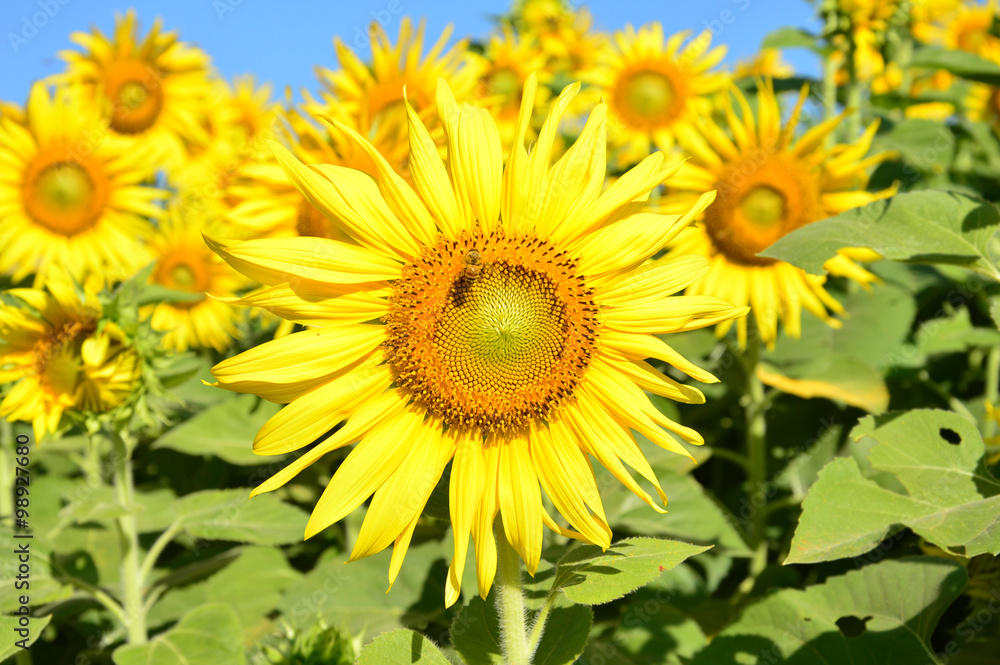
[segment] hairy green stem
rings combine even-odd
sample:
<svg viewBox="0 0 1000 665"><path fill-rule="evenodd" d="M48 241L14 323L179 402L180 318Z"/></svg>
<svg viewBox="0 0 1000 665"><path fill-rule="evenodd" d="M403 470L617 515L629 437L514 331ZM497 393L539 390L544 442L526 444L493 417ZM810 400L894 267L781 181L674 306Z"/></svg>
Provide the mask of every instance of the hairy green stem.
<svg viewBox="0 0 1000 665"><path fill-rule="evenodd" d="M149 549L142 563L140 571L140 578L144 585L149 581L155 564L163 550L173 539L182 530L177 521L161 534Z"/></svg>
<svg viewBox="0 0 1000 665"><path fill-rule="evenodd" d="M129 644L142 644L147 641L146 610L143 600L139 541L134 507L134 484L131 461L131 452L127 444L117 432L110 432L113 443L114 467L113 481L117 503L127 512L116 519L122 556L121 571L123 590L123 605L125 617L125 627Z"/></svg>
<svg viewBox="0 0 1000 665"><path fill-rule="evenodd" d="M526 624L526 613L523 590L520 558L508 541L499 519L495 527L497 550L496 605L499 621L504 662L507 665L530 665L530 657Z"/></svg>
<svg viewBox="0 0 1000 665"><path fill-rule="evenodd" d="M760 349L759 335L753 335L743 356L744 367L747 379L747 393L744 399L744 408L746 427L746 454L748 465L749 496L752 506L754 493L762 490L766 481L767 470L766 423L765 417L770 401L765 394L764 387L756 372ZM751 560L749 576L744 582L742 590L746 592L751 589L756 578L766 567L768 549L764 531L766 527L768 512L762 506L753 512L750 539L754 554Z"/></svg>

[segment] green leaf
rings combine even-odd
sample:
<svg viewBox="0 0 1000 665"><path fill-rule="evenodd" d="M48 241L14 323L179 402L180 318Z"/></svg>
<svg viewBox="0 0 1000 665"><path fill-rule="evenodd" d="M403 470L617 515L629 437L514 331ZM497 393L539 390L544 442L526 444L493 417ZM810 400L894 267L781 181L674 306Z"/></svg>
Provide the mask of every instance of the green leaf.
<svg viewBox="0 0 1000 665"><path fill-rule="evenodd" d="M234 608L241 623L248 631L253 630L265 615L269 614L281 601L283 590L301 578L302 574L292 568L280 550L262 546L244 548L237 559L206 581L171 590L154 605L148 616L148 624L154 627L176 620L190 608L210 602L220 602Z"/></svg>
<svg viewBox="0 0 1000 665"><path fill-rule="evenodd" d="M941 168L942 164L948 164L955 149L956 139L950 127L943 123L921 118L909 118L896 123L887 131L878 135L873 152L895 151L906 164L925 172L930 172Z"/></svg>
<svg viewBox="0 0 1000 665"><path fill-rule="evenodd" d="M813 665L817 663L877 663L885 665L939 664L929 639L944 611L960 595L968 577L960 564L939 558L914 557L886 561L828 579L825 583L802 590L791 589L779 591L749 607L692 660L692 665L714 665L718 663L746 663L794 665Z"/></svg>
<svg viewBox="0 0 1000 665"><path fill-rule="evenodd" d="M176 665L180 663L187 665L241 665L245 664L243 631L236 613L229 607L218 602L194 608L172 628L143 645L125 645L115 650L113 657L114 665Z"/></svg>
<svg viewBox="0 0 1000 665"><path fill-rule="evenodd" d="M614 634L614 641L617 648L629 657L630 661L636 663L663 663L667 665L681 665L689 662L696 653L705 647L707 640L699 624L679 609L665 602L663 592L645 588L636 592L624 606Z"/></svg>
<svg viewBox="0 0 1000 665"><path fill-rule="evenodd" d="M364 647L357 661L357 665L452 665L437 646L426 637L413 631L401 629L382 634Z"/></svg>
<svg viewBox="0 0 1000 665"><path fill-rule="evenodd" d="M65 526L110 520L129 513L127 509L119 505L115 497L113 488L106 486L98 486L91 489L81 482L77 494L78 498L64 507L59 513L60 523L53 531L54 536Z"/></svg>
<svg viewBox="0 0 1000 665"><path fill-rule="evenodd" d="M352 634L372 634L401 627L423 628L447 613L444 603L444 581L448 571L441 544L432 540L409 548L400 574L388 594L388 571L391 552L387 550L346 565L347 555L329 550L316 566L300 580L287 589L279 608L293 625L304 626L321 619L328 625L339 625Z"/></svg>
<svg viewBox="0 0 1000 665"><path fill-rule="evenodd" d="M803 503L803 510L785 563L811 563L862 555L880 543L897 523L905 525L924 538L959 555L972 556L983 553L1000 554L1000 484L980 464L986 448L975 426L956 414L943 411L919 410L863 419L852 433L852 438L872 437L877 443L867 451L871 467L866 476L853 458L836 459L825 467ZM878 474L890 474L906 493L891 491L871 479Z"/></svg>
<svg viewBox="0 0 1000 665"><path fill-rule="evenodd" d="M294 543L302 540L308 515L297 507L283 502L273 495L265 494L250 499L247 491L242 489L196 491L180 498L173 505L174 515L184 530L195 537L213 540L226 540L266 545L274 545Z"/></svg>
<svg viewBox="0 0 1000 665"><path fill-rule="evenodd" d="M153 443L152 448L169 448L186 454L199 456L212 455L236 465L258 465L274 463L276 458L253 454L252 442L259 429L280 410L281 406L260 399L252 395L237 395L207 409L189 420L167 432Z"/></svg>
<svg viewBox="0 0 1000 665"><path fill-rule="evenodd" d="M965 79L1000 87L1000 65L970 52L958 50L952 50L934 46L924 46L914 52L910 66L932 69L942 69Z"/></svg>
<svg viewBox="0 0 1000 665"><path fill-rule="evenodd" d="M916 350L924 354L961 353L976 347L990 347L1000 344L1000 332L991 328L974 327L971 322L968 309L962 307L946 317L940 317L923 322L915 334ZM925 363L920 362L918 366Z"/></svg>
<svg viewBox="0 0 1000 665"><path fill-rule="evenodd" d="M485 601L477 595L459 610L452 622L450 632L452 643L467 665L503 665L499 624L493 600Z"/></svg>
<svg viewBox="0 0 1000 665"><path fill-rule="evenodd" d="M794 339L781 334L774 350L765 352L757 373L763 382L790 394L805 398L821 397L844 402L874 413L883 411L888 407L889 395L883 377L883 370L894 364L901 345L908 334L916 309L912 296L904 290L885 284L869 292L861 290L840 299L849 315L838 329L831 327L817 317L803 317L800 339Z"/></svg>
<svg viewBox="0 0 1000 665"><path fill-rule="evenodd" d="M823 51L818 45L817 36L807 31L797 27L786 26L779 28L768 33L763 39L761 43L761 48L806 48L818 53Z"/></svg>
<svg viewBox="0 0 1000 665"><path fill-rule="evenodd" d="M571 550L559 561L554 586L562 589L566 596L575 603L594 605L610 602L636 590L688 558L711 548L675 541L641 537L621 540L604 552L596 545L585 545Z"/></svg>
<svg viewBox="0 0 1000 665"><path fill-rule="evenodd" d="M934 263L957 264L1000 281L1000 269L995 265L997 249L990 244L1000 222L1000 215L995 205L970 196L952 192L927 190L902 194L807 225L783 237L759 255L779 259L800 267L813 274L822 274L824 262L833 257L839 249L850 247L868 247L889 259L918 263Z"/></svg>
<svg viewBox="0 0 1000 665"><path fill-rule="evenodd" d="M28 648L35 642L52 619L52 615L41 617L27 617L28 626L24 626L20 621L21 617L17 616L0 615L0 632L5 636L0 646L0 662L10 658L23 651L28 651L16 643L20 642ZM25 630L28 634L19 633L20 630Z"/></svg>
<svg viewBox="0 0 1000 665"><path fill-rule="evenodd" d="M568 665L576 661L585 648L593 622L593 610L583 605L573 605L564 607L556 607L552 609L546 622L544 631L533 660L533 665Z"/></svg>

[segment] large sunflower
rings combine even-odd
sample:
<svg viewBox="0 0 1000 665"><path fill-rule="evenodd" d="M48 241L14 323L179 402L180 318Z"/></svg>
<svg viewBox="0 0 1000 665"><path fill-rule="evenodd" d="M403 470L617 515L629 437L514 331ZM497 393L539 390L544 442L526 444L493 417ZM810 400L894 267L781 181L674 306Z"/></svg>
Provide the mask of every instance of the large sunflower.
<svg viewBox="0 0 1000 665"><path fill-rule="evenodd" d="M707 30L681 48L690 35L689 31L678 33L665 40L662 25L657 21L635 30L630 24L614 35L615 48L607 50L606 63L590 72L588 79L608 102L610 119L609 136L612 145L621 148L621 159L626 163L636 163L649 153L653 147L668 150L673 147L676 134L690 126L696 117L710 113L712 106L709 96L723 89L728 80L726 73L711 70L724 58L726 50L723 46L710 49L711 33Z"/></svg>
<svg viewBox="0 0 1000 665"><path fill-rule="evenodd" d="M100 305L88 288L82 301L68 277L54 270L46 281L45 289L13 289L5 293L16 304L0 303L0 384L8 384L0 408L0 417L32 422L37 441L58 430L65 411L105 412L121 404L133 390L139 377L139 361L135 350L126 345L124 335L116 325L107 321L99 327Z"/></svg>
<svg viewBox="0 0 1000 665"><path fill-rule="evenodd" d="M937 44L950 49L982 54L985 49L994 49L1000 46L1000 39L992 32L992 28L1000 12L1000 3L994 0L981 3L976 0L965 0L961 2L939 2L939 7L927 0L917 5L919 12L915 11L913 28L915 36L926 43Z"/></svg>
<svg viewBox="0 0 1000 665"><path fill-rule="evenodd" d="M274 491L327 452L356 443L323 493L306 528L307 538L338 521L373 496L350 559L358 559L395 544L388 579L396 577L424 504L450 461L450 506L456 548L446 584L448 605L458 599L470 532L474 540L480 594L487 595L497 566L493 522L499 512L504 534L534 574L539 561L544 525L563 534L607 547L611 537L588 456L593 456L650 505L661 510L622 465L622 460L663 492L631 433L633 428L666 449L687 454L672 434L698 445L701 436L661 415L643 391L691 403L703 402L702 393L655 370L645 359L655 357L704 382L716 379L684 359L657 335L707 326L739 316L746 311L718 298L672 296L708 268L703 257L686 257L651 266L645 262L714 199L705 193L685 215L667 216L642 211L649 192L675 171L655 152L604 192L606 105L597 106L575 144L553 165L550 161L560 119L579 87L570 86L558 97L529 155L524 140L538 85L532 76L524 89L514 144L505 168L496 124L485 110L458 105L444 81L438 86L437 105L449 143L444 162L415 111L406 104L414 189L358 133L342 128L378 165L377 178L341 166L305 166L280 145L274 149L292 181L352 242L304 237L209 243L234 267L267 287L244 301L309 327L220 363L213 370L219 386L289 404L260 430L253 445L258 454L282 454L320 442L253 492ZM563 528L543 507L541 489L570 524Z"/></svg>
<svg viewBox="0 0 1000 665"><path fill-rule="evenodd" d="M237 291L250 286L250 282L223 262L202 241L202 231L207 230L197 215L184 219L175 210L149 241L157 263L150 281L170 289L199 296L195 299L161 303L150 308L152 328L165 333L161 342L165 348L182 351L192 348L214 348L221 352L230 346L236 333L236 324L242 312L220 299L207 297L207 292L223 297L235 296Z"/></svg>
<svg viewBox="0 0 1000 665"><path fill-rule="evenodd" d="M36 285L42 282L52 266L59 266L78 279L94 273L113 279L125 277L148 260L148 255L138 242L153 229L145 218L158 216L161 210L156 204L166 193L142 184L151 172L144 154L119 151L107 141L107 125L90 106L82 102L79 89L63 86L50 95L43 83L33 85L26 112L19 117L9 113L0 117L0 272L11 274L15 282L34 273Z"/></svg>
<svg viewBox="0 0 1000 665"><path fill-rule="evenodd" d="M129 144L137 143L144 149L154 152L170 166L182 160L184 143L207 143L208 138L200 122L211 89L208 80L210 58L202 51L178 40L177 32L162 32L161 22L157 20L145 38L140 40L135 10L129 10L125 15L117 17L113 38L109 38L96 29L91 33L74 33L71 39L83 48L84 52L66 50L59 54L69 65L62 79L83 84L109 121L111 130Z"/></svg>
<svg viewBox="0 0 1000 665"><path fill-rule="evenodd" d="M732 139L710 118L699 119L698 131L682 134L680 143L692 158L668 184L668 193L660 202L664 212L684 210L706 189L718 189L717 199L703 214L700 225L683 231L673 244L671 255L699 254L708 258L711 268L686 290L689 295L715 295L741 305L751 305L763 343L772 345L776 337L779 318L790 336L798 337L802 308L837 326L828 310L838 313L843 309L824 289L824 277L807 273L787 263L755 256L784 235L804 225L891 195L892 189L874 193L863 191L868 179L866 170L889 156L885 153L865 158L877 128L874 123L856 143L823 148L824 139L836 129L844 115L816 125L796 140L794 134L807 91L804 87L788 122L783 126L774 91L769 82L758 89L756 115L743 95L734 89L738 111L729 99L725 110ZM877 257L867 250L845 250L827 263L827 269L867 284L876 279L851 259ZM738 322L739 344L746 344L746 319ZM730 327L728 322L719 327L720 335Z"/></svg>

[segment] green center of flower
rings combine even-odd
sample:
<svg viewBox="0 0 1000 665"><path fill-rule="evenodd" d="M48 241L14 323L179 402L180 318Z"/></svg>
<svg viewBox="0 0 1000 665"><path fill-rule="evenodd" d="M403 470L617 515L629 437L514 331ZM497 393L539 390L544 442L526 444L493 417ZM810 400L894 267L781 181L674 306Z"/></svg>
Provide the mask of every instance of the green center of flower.
<svg viewBox="0 0 1000 665"><path fill-rule="evenodd" d="M399 384L451 426L475 426L485 433L522 429L534 418L543 418L574 391L595 347L598 325L592 291L575 271L576 261L545 241L525 236L509 237L497 232L486 237L477 232L430 246L415 264L405 266L402 278L394 283L386 327L388 357Z"/></svg>
<svg viewBox="0 0 1000 665"><path fill-rule="evenodd" d="M62 213L77 213L85 209L89 204L94 192L94 187L86 171L78 164L74 162L65 162L58 164L54 164L43 171L36 180L35 189L38 196L52 211Z"/></svg>
<svg viewBox="0 0 1000 665"><path fill-rule="evenodd" d="M740 204L740 211L745 218L754 225L763 229L768 229L781 224L786 216L786 205L784 196L779 192L769 187L761 186L753 189L745 196Z"/></svg>
<svg viewBox="0 0 1000 665"><path fill-rule="evenodd" d="M170 278L174 285L182 289L191 289L197 283L198 278L191 266L183 263L179 263L172 268L170 274Z"/></svg>
<svg viewBox="0 0 1000 665"><path fill-rule="evenodd" d="M456 382L471 390L509 394L521 386L529 384L549 372L561 353L566 322L566 305L557 298L555 286L542 274L506 264L493 264L485 267L474 280L463 274L456 284L451 303L443 310L433 339L448 362Z"/></svg>
<svg viewBox="0 0 1000 665"><path fill-rule="evenodd" d="M489 85L489 93L493 95L499 95L506 99L515 99L519 98L522 87L521 79L515 70L508 68L502 68L493 73L490 78Z"/></svg>
<svg viewBox="0 0 1000 665"><path fill-rule="evenodd" d="M676 91L670 80L660 72L644 71L631 76L625 86L624 95L625 103L633 114L645 119L658 119L665 115L670 108L676 96Z"/></svg>
<svg viewBox="0 0 1000 665"><path fill-rule="evenodd" d="M123 105L130 110L134 110L138 108L147 100L149 93L144 85L135 81L130 81L123 84L119 90L118 97L118 101Z"/></svg>

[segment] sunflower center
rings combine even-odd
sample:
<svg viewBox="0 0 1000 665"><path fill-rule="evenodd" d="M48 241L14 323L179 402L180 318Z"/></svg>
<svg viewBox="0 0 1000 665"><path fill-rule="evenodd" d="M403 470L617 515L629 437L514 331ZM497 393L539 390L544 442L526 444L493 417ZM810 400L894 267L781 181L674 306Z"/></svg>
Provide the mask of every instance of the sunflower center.
<svg viewBox="0 0 1000 665"><path fill-rule="evenodd" d="M625 102L635 115L648 119L658 119L668 111L675 97L675 88L669 79L660 73L651 71L644 71L635 74L627 80L624 86Z"/></svg>
<svg viewBox="0 0 1000 665"><path fill-rule="evenodd" d="M161 75L152 65L141 61L122 61L114 64L107 73L106 84L106 94L112 106L110 121L111 128L118 133L129 134L136 134L146 131L156 123L164 103Z"/></svg>
<svg viewBox="0 0 1000 665"><path fill-rule="evenodd" d="M772 265L774 260L755 255L789 232L823 217L819 194L819 184L808 165L787 154L780 153L760 156L750 155L725 171L716 183L717 199L705 212L704 227L715 248L733 262L745 265Z"/></svg>
<svg viewBox="0 0 1000 665"><path fill-rule="evenodd" d="M107 183L99 163L90 157L70 155L69 150L60 148L47 152L40 152L26 169L22 190L22 199L26 212L35 222L53 232L66 236L72 236L92 227L101 216L107 199Z"/></svg>
<svg viewBox="0 0 1000 665"><path fill-rule="evenodd" d="M407 267L394 289L386 324L389 361L397 375L397 382L451 425L479 427L484 432L519 430L536 418L544 418L576 388L594 349L598 326L592 292L575 272L576 260L565 257L550 244L536 238L474 232L433 246L415 263Z"/></svg>
<svg viewBox="0 0 1000 665"><path fill-rule="evenodd" d="M958 23L955 40L959 49L968 52L979 53L988 41L989 32L992 17L984 15L968 16Z"/></svg>
<svg viewBox="0 0 1000 665"><path fill-rule="evenodd" d="M489 86L489 94L499 95L506 99L518 99L520 95L522 87L521 79L517 72L511 68L507 67L496 70L490 77Z"/></svg>
<svg viewBox="0 0 1000 665"><path fill-rule="evenodd" d="M86 337L96 330L96 321L89 319L71 319L56 327L40 338L35 346L33 356L33 370L40 380L41 384L54 394L72 394L76 388L80 369L78 360L80 347Z"/></svg>
<svg viewBox="0 0 1000 665"><path fill-rule="evenodd" d="M761 186L753 189L745 195L739 207L743 217L752 224L758 227L766 229L782 223L786 216L785 199L781 192L766 186Z"/></svg>
<svg viewBox="0 0 1000 665"><path fill-rule="evenodd" d="M170 289L192 293L199 293L203 294L212 289L212 270L211 265L212 255L204 252L202 248L185 245L175 247L162 255L154 275L154 281ZM169 303L174 307L187 308L197 305L201 300L184 300Z"/></svg>

